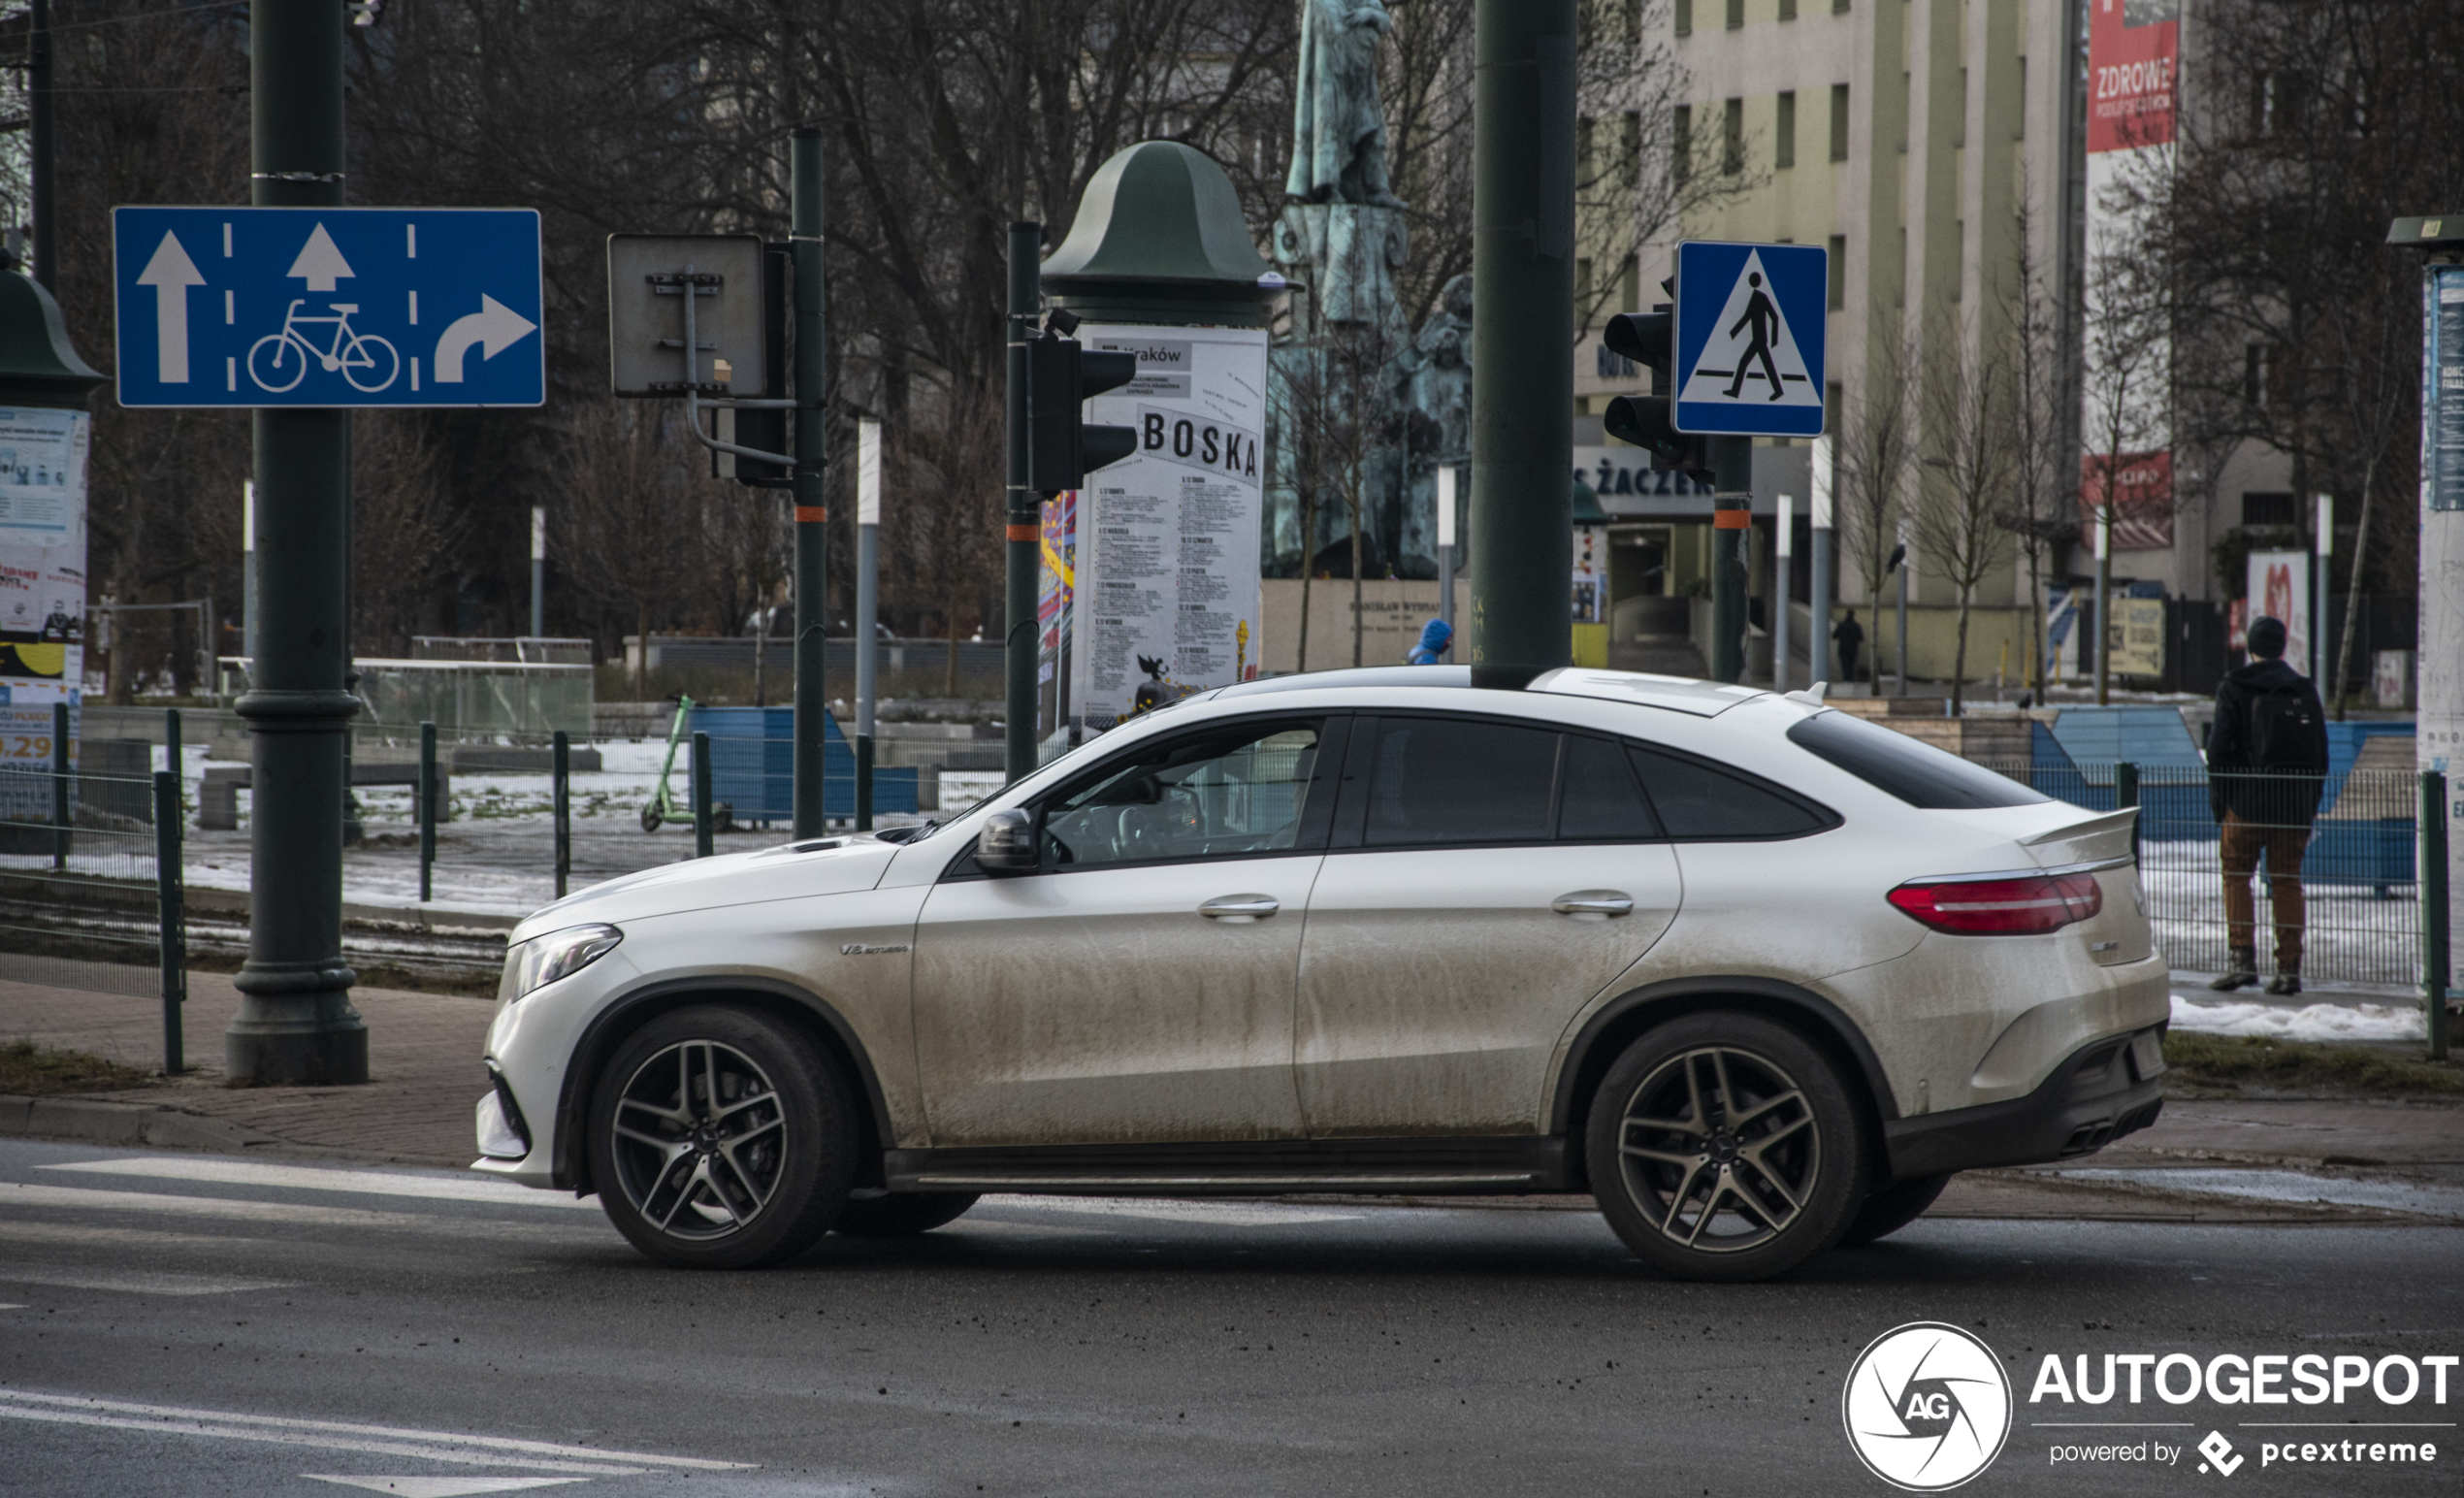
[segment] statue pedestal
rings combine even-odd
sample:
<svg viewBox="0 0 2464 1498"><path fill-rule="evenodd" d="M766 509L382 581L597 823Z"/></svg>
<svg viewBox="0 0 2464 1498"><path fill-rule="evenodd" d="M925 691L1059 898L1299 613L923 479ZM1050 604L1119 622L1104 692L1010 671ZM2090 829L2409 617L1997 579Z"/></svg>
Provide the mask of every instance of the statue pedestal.
<svg viewBox="0 0 2464 1498"><path fill-rule="evenodd" d="M1400 338L1405 331L1394 280L1410 248L1406 212L1391 207L1339 202L1289 202L1274 233L1273 257L1280 265L1292 268L1308 289L1317 329L1365 324Z"/></svg>

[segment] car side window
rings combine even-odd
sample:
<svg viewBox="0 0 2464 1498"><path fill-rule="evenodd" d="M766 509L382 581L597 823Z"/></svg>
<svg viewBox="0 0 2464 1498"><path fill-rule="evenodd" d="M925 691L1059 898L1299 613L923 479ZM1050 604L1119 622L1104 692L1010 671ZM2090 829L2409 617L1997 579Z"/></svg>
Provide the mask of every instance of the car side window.
<svg viewBox="0 0 2464 1498"><path fill-rule="evenodd" d="M1568 734L1563 765L1561 800L1557 834L1560 840L1604 841L1655 841L1663 836L1661 826L1644 798L1626 756L1610 741Z"/></svg>
<svg viewBox="0 0 2464 1498"><path fill-rule="evenodd" d="M1307 798L1320 744L1321 723L1313 721L1229 724L1211 733L1170 739L1106 767L1045 807L1042 831L1045 867L1054 869L1270 853L1297 848Z"/></svg>
<svg viewBox="0 0 2464 1498"><path fill-rule="evenodd" d="M1368 759L1370 777L1364 846L1386 847L1544 841L1548 839L1559 736L1554 731L1486 721L1429 717L1378 718Z"/></svg>
<svg viewBox="0 0 2464 1498"><path fill-rule="evenodd" d="M1639 745L1629 745L1629 756L1670 838L1676 840L1770 839L1800 836L1823 830L1836 822L1821 808L1740 772L1723 770L1698 761Z"/></svg>

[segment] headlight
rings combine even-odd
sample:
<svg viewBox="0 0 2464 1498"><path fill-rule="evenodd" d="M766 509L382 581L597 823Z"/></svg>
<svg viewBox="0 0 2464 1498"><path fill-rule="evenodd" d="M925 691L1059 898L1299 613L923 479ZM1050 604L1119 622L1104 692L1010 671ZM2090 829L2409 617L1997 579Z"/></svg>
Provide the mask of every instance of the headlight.
<svg viewBox="0 0 2464 1498"><path fill-rule="evenodd" d="M622 931L609 925L596 924L572 927L549 932L518 944L508 954L501 996L510 1001L574 973L617 947L623 939Z"/></svg>

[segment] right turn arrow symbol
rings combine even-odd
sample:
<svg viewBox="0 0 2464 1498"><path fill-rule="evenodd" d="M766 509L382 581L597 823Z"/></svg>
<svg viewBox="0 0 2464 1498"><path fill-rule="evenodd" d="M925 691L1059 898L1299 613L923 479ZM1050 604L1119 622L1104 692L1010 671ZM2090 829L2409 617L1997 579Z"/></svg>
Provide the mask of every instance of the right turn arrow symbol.
<svg viewBox="0 0 2464 1498"><path fill-rule="evenodd" d="M464 382L465 355L473 343L481 344L482 358L490 358L536 329L536 324L483 293L481 311L456 318L438 341L434 361L434 377L438 383Z"/></svg>

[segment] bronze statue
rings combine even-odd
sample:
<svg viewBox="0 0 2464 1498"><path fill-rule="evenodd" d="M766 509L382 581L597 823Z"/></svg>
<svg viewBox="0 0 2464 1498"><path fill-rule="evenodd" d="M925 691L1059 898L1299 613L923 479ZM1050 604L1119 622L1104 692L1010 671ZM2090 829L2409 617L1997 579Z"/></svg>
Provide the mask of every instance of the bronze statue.
<svg viewBox="0 0 2464 1498"><path fill-rule="evenodd" d="M1385 131L1378 72L1378 47L1394 24L1381 0L1302 0L1302 23L1294 114L1295 142L1286 191L1291 198L1309 202L1340 202L1396 208L1406 207L1391 191L1384 154Z"/></svg>

